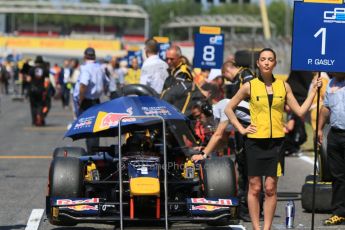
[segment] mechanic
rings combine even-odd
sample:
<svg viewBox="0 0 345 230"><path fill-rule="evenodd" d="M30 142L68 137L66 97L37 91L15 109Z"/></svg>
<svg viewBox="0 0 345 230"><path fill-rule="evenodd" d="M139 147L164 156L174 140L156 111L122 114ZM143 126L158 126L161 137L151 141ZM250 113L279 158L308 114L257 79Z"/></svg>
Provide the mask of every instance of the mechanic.
<svg viewBox="0 0 345 230"><path fill-rule="evenodd" d="M181 112L187 116L191 115L191 107L199 101L203 101L204 97L199 89L193 81L193 78L188 66L181 61L182 53L180 47L176 46L171 46L166 53L166 60L168 64L170 73L169 77L165 81L161 98L166 101L178 108Z"/></svg>
<svg viewBox="0 0 345 230"><path fill-rule="evenodd" d="M86 110L94 105L99 104L101 95L105 92L109 84L109 80L100 64L96 62L96 54L93 48L90 47L84 50L84 57L85 63L80 67L79 86L79 93L78 97L79 101L79 114ZM99 138L87 138L86 141L87 150L90 154L92 146L99 146Z"/></svg>
<svg viewBox="0 0 345 230"><path fill-rule="evenodd" d="M215 148L217 144L221 139L225 131L229 124L229 119L224 115L224 110L227 104L231 100L225 99L220 101L220 103L215 104L213 109L214 113L220 120L217 130L204 150L203 149L204 156L200 155L195 155L193 156L195 160L200 160L207 157ZM256 76L247 68L239 67L232 61L226 61L222 67L222 71L223 77L229 81L235 86L232 88L238 90L244 83L248 82ZM247 100L245 100L236 108L238 111L238 117L244 126L249 125L250 121L250 117L249 113ZM239 155L239 152L243 152L243 144L242 146L243 141L241 136L239 134L236 139L237 145L236 151ZM243 170L242 173L245 178L245 170Z"/></svg>
<svg viewBox="0 0 345 230"><path fill-rule="evenodd" d="M332 78L329 82L327 86L323 104L321 108L318 130L318 138L319 144L322 144L323 130L325 124L329 117L331 127L327 139L327 157L331 174L333 178L332 189L332 199L331 203L332 211L332 216L324 221L324 225L337 225L345 223L345 149L345 118L344 120L345 113L344 105L345 91L345 73L331 73Z"/></svg>
<svg viewBox="0 0 345 230"><path fill-rule="evenodd" d="M246 198L248 180L245 154L244 149L244 137L237 131L235 131L235 144L236 162L238 167L239 179L239 196L241 201L241 205L239 214L241 219L249 222ZM216 118L219 119L219 124L214 134L205 148L203 150L201 155L193 155L192 160L196 161L204 159L211 154L225 135L231 133L229 132L233 129L226 114L225 116L224 110L230 99L224 99L213 106L213 113ZM227 95L233 95L244 83L248 82L256 76L247 68L240 67L232 60L225 62L222 67L222 74L224 78L231 82L232 86L232 91L227 93ZM248 100L244 100L237 106L235 114L243 126L246 127L250 124L250 117Z"/></svg>
<svg viewBox="0 0 345 230"><path fill-rule="evenodd" d="M208 103L204 103L200 102L192 106L191 117L190 115L191 121L191 123L197 138L198 139L200 140L200 146L205 146L209 141L214 132L215 123L213 118L212 107ZM210 109L206 108L210 107Z"/></svg>
<svg viewBox="0 0 345 230"><path fill-rule="evenodd" d="M253 228L255 230L260 230L260 206L259 201L262 188L262 177L265 176L264 187L265 194L264 209L264 230L271 229L272 224L277 202L277 189L278 177L284 173L284 158L280 151L283 143L284 135L284 128L283 118L285 102L289 106L294 113L301 117L308 111L317 92L317 88L321 86L321 80L314 80L312 92L300 107L288 83L273 77L273 70L276 65L276 54L271 48L264 48L259 53L259 57L256 63L260 72L260 76L243 85L227 105L225 113L229 118L234 127L243 135L248 135L245 139L245 147L249 181L248 198L248 206ZM248 127L243 126L237 118L234 111L238 104L246 98L249 98L251 123Z"/></svg>
<svg viewBox="0 0 345 230"><path fill-rule="evenodd" d="M224 76L228 81L226 85L226 97L228 98L232 98L243 84L250 81L255 75L249 68L245 67L238 66L233 60L228 60L230 61L226 61L223 65L222 71Z"/></svg>
<svg viewBox="0 0 345 230"><path fill-rule="evenodd" d="M221 69L211 69L208 77L205 81L205 82L201 87L202 92L209 100L212 104L214 104L225 98L224 85L224 78L223 78Z"/></svg>
<svg viewBox="0 0 345 230"><path fill-rule="evenodd" d="M26 59L19 74L21 75L22 81L22 88L21 95L25 97L26 99L28 96L28 90L30 83L28 82L28 78L30 78L30 77L29 73L31 68L32 68L29 63L31 61L30 59ZM55 82L52 82L52 84L55 84Z"/></svg>
<svg viewBox="0 0 345 230"><path fill-rule="evenodd" d="M145 43L145 53L147 57L147 58L144 62L141 71L140 80L140 84L143 84L149 86L155 90L158 94L161 94L165 80L167 79L169 75L167 69L168 69L168 65L162 60L161 60L157 54L159 50L158 46L158 42L154 39L148 39Z"/></svg>
<svg viewBox="0 0 345 230"><path fill-rule="evenodd" d="M43 56L37 56L35 60L35 66L29 70L29 76L28 80L29 84L29 95L31 112L32 122L33 125L40 126L45 125L44 116L44 110L45 110L48 93L47 89L45 86L49 85L49 71L46 67L46 65L42 57Z"/></svg>

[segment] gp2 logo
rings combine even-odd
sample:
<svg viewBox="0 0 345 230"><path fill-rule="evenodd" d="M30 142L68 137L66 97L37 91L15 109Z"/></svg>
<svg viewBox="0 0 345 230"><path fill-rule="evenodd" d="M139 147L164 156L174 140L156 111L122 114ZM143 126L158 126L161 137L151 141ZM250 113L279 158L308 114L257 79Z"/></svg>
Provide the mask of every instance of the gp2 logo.
<svg viewBox="0 0 345 230"><path fill-rule="evenodd" d="M215 45L222 45L223 41L223 37L220 35L215 35L214 37L210 37L209 42L210 44Z"/></svg>

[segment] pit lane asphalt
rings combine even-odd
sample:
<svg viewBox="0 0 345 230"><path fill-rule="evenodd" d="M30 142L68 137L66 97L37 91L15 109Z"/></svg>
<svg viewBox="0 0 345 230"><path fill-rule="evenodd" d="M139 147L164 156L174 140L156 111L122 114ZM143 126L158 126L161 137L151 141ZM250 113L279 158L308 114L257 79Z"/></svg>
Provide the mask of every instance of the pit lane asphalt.
<svg viewBox="0 0 345 230"><path fill-rule="evenodd" d="M52 109L48 115L46 127L35 127L31 126L30 110L28 101L13 101L11 96L1 96L0 128L1 132L0 139L0 192L1 196L0 221L0 230L25 229L33 209L45 209L45 204L46 186L48 174L48 169L53 149L58 146L84 146L84 141L73 142L68 139L62 139L68 123L72 121L72 114L70 110L63 110L60 101L54 101ZM309 174L313 171L313 165L305 161L298 157L286 157L286 165L285 176L280 179L278 192L283 193L291 193L296 195L296 212L295 223L296 229L310 229L311 223L311 214L304 212L298 199L300 197L301 187L304 182L305 176ZM40 221L39 229L43 230L60 229L84 230L109 229L115 229L114 226L108 225L81 224L73 228L63 228L50 225L44 213ZM285 229L285 205L288 201L282 200L278 202L276 214L272 229ZM315 214L315 229L345 229L345 226L328 227L322 226L322 220L328 217L330 214ZM185 225L175 224L172 229L204 229L204 226L187 224ZM250 223L245 223L241 221L241 223L247 229L251 229ZM149 226L140 228L134 227L128 229L155 229ZM108 139L101 141L106 145L111 143L112 139ZM312 153L304 153L308 157L312 157ZM218 228L221 229L231 229L229 228Z"/></svg>

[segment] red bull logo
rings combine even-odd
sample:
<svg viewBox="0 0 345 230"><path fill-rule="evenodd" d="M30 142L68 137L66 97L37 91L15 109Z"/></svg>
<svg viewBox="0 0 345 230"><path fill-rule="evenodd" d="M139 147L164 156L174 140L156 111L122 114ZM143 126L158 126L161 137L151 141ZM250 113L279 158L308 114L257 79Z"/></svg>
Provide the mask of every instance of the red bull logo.
<svg viewBox="0 0 345 230"><path fill-rule="evenodd" d="M226 209L228 208L219 206L207 205L192 205L192 210L203 211L211 212L217 210L222 209Z"/></svg>
<svg viewBox="0 0 345 230"><path fill-rule="evenodd" d="M208 203L209 207L211 205L230 206L233 205L232 200L230 199L224 199L210 200L203 198L191 198L191 203L207 205Z"/></svg>
<svg viewBox="0 0 345 230"><path fill-rule="evenodd" d="M102 119L101 123L100 128L105 128L117 126L119 122L122 117L130 116L130 114L126 113L109 113ZM134 121L136 120L133 118L126 118L121 121L125 122Z"/></svg>
<svg viewBox="0 0 345 230"><path fill-rule="evenodd" d="M91 199L78 200L64 199L60 199L56 200L56 205L72 205L70 206L61 207L63 208L70 209L76 211L89 211L91 210L98 211L98 208L99 198L89 198ZM76 206L73 206L74 205Z"/></svg>
<svg viewBox="0 0 345 230"><path fill-rule="evenodd" d="M132 109L132 107L131 107L126 110L127 113L109 113L101 111L99 112L98 113L95 124L93 130L93 132L97 132L105 130L118 125L120 120L123 122L131 122L136 120L136 119L131 117L122 119L123 117L127 117L132 115L133 114Z"/></svg>

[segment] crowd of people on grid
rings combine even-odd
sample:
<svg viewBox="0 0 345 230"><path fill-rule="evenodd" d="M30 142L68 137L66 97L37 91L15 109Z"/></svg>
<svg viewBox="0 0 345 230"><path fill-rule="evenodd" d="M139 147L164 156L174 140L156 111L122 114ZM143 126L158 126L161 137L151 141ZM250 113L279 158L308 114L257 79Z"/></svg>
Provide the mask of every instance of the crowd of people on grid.
<svg viewBox="0 0 345 230"><path fill-rule="evenodd" d="M238 128L248 131L250 135L257 127L251 127L250 122L249 100L239 100L233 114L229 108L227 113L223 112L229 104L230 99L234 97L242 86L256 77L255 71L261 77L262 73L237 64L234 57L230 56L225 60L221 69L194 69L187 58L183 55L180 47L173 45L166 51L166 59L162 60L158 55L158 42L153 39L148 39L145 44L145 51L146 59L140 68L137 58L131 59L130 63L126 63L116 56L97 60L96 51L90 47L85 50L83 63L79 63L79 59L65 59L61 68L57 63L51 66L49 62L44 61L42 56L37 56L35 60L26 60L19 65L7 62L0 65L0 83L1 94L9 94L9 84L20 82L21 88L20 93L17 87L13 87L16 94L20 94L29 99L33 125L40 126L45 125L45 118L50 110L52 98L61 100L63 110L73 108L74 118L91 106L100 103L104 95L109 99L113 99L123 95L122 90L124 86L141 84L149 88L155 95L172 104L191 119L196 136L200 143L202 154L193 156L194 161L202 160L213 154L220 156L233 151L237 154L236 159L240 173L240 191L243 203L247 203L245 195L248 190L248 176L243 132L238 132ZM284 127L285 139L280 146L284 154L288 155L298 152L300 147L307 139L303 118L295 115L292 111L297 111L297 105L303 107L303 115L307 110L302 105L305 100L311 92L315 93L315 84L311 84L313 72L310 77L295 78L299 73L292 72L288 79L289 84L294 86L290 89L297 99L292 109L285 105L286 121ZM255 213L251 213L254 227L258 224L259 212L263 208L256 205L258 200L251 204L255 204ZM321 98L326 91L325 88L329 79L326 73L322 73L323 88ZM248 216L247 204L244 204L242 219L251 221ZM99 143L98 139L88 139L87 148ZM315 98L311 108L312 120L315 120ZM227 117L231 117L237 126L235 130ZM273 55L275 60L275 53L269 49L262 52ZM261 184L252 177L250 184ZM255 192L253 186L250 191L252 196ZM270 172L269 177L276 174L276 172ZM272 184L277 184L273 176ZM240 92L245 92L245 88ZM258 59L258 68L260 63Z"/></svg>

